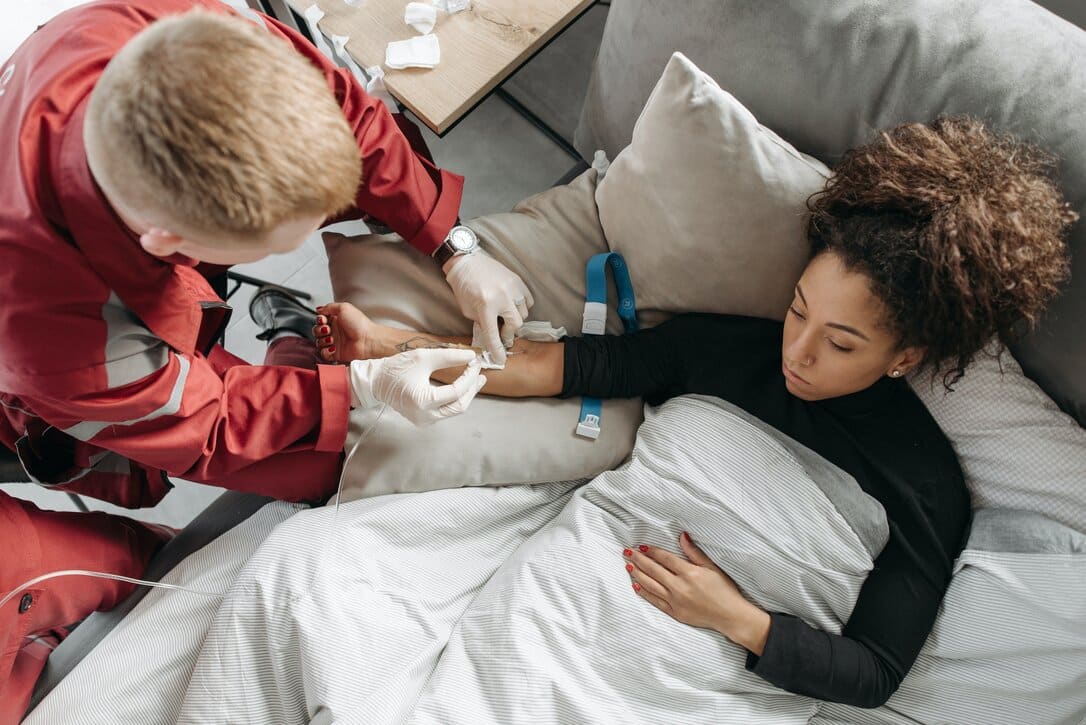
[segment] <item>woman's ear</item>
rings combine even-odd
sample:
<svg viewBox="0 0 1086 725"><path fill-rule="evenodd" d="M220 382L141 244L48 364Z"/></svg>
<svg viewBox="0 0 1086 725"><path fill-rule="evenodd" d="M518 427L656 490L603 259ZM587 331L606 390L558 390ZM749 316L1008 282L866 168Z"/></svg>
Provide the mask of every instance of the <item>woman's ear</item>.
<svg viewBox="0 0 1086 725"><path fill-rule="evenodd" d="M908 347L903 350L895 357L893 362L887 371L887 375L891 377L901 377L917 368L922 361L924 356L924 352L922 348L914 347Z"/></svg>
<svg viewBox="0 0 1086 725"><path fill-rule="evenodd" d="M152 228L140 236L140 243L144 250L157 257L167 257L177 253L184 241L182 237L157 228Z"/></svg>

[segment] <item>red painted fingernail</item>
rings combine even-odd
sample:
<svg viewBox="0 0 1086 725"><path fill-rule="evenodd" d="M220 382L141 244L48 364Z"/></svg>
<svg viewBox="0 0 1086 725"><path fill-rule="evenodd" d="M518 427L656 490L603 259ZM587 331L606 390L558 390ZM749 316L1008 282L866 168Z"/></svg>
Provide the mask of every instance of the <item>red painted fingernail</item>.
<svg viewBox="0 0 1086 725"><path fill-rule="evenodd" d="M632 556L633 551L628 548L627 548L623 550L623 556L628 557Z"/></svg>
<svg viewBox="0 0 1086 725"><path fill-rule="evenodd" d="M321 329L319 334L324 335L329 335L330 333L330 327L326 325L322 325Z"/></svg>
<svg viewBox="0 0 1086 725"><path fill-rule="evenodd" d="M638 548L640 552L645 553L649 552L649 547L645 545L640 545Z"/></svg>
<svg viewBox="0 0 1086 725"><path fill-rule="evenodd" d="M632 573L635 567L631 564L627 563L625 567L627 571Z"/></svg>
<svg viewBox="0 0 1086 725"><path fill-rule="evenodd" d="M687 540L692 542L692 540L688 532L684 531L683 530L682 534Z"/></svg>
<svg viewBox="0 0 1086 725"><path fill-rule="evenodd" d="M337 351L335 346L330 346L332 347L327 348L327 350L329 354L333 354Z"/></svg>
<svg viewBox="0 0 1086 725"><path fill-rule="evenodd" d="M640 591L641 587L639 583L635 582L632 584L634 591Z"/></svg>

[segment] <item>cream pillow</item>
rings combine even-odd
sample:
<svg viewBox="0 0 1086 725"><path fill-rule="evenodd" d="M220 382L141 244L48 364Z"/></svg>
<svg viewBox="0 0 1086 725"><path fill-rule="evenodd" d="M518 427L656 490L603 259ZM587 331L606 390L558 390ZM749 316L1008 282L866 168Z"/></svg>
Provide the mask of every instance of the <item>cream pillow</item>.
<svg viewBox="0 0 1086 725"><path fill-rule="evenodd" d="M394 492L417 491L473 485L495 485L568 480L590 477L621 464L632 449L636 431L643 417L640 399L603 401L601 436L594 442L575 435L580 399L502 399L479 396L464 414L420 429L390 410L378 422L374 411L352 411L346 449L349 455L344 467L343 500ZM585 264L593 254L607 251L594 200L597 173L591 169L566 186L555 187L522 201L511 212L485 216L467 222L477 233L485 250L523 278L536 299L530 319L547 320L578 335L584 304ZM407 246L395 235L347 238L337 234L325 234L331 279L336 299L353 303L382 324L439 334L471 335L471 323L464 319L437 264ZM612 304L606 331L618 335L623 329Z"/></svg>
<svg viewBox="0 0 1086 725"><path fill-rule="evenodd" d="M822 188L831 171L822 163L799 152L767 128L680 52L673 55L634 126L631 144L616 156L596 192L600 222L612 249L623 254L628 262L643 322L656 325L671 313L694 311L738 314L781 319L808 258L805 199Z"/></svg>

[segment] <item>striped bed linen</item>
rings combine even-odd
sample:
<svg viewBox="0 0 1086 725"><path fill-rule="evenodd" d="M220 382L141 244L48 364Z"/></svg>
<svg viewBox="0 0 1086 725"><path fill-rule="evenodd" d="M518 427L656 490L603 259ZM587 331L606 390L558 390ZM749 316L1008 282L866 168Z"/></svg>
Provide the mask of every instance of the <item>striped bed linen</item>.
<svg viewBox="0 0 1086 725"><path fill-rule="evenodd" d="M27 723L334 722L518 721L532 717L539 723L645 721L670 697L672 707L659 722L747 721L747 712L736 705L707 713L698 685L714 686L726 677L739 682L738 659L721 641L686 640L675 625L628 592L612 537L672 546L680 522L733 574L740 573L697 521L691 524L678 511L660 512L640 487L626 500L620 477L578 488L577 482L394 495L292 515L296 507L273 503L177 567L164 581L215 591L231 590L225 605L183 592L153 591L44 701ZM946 723L1086 723L1086 534L1027 512L980 510L931 637L901 688L884 708L862 710L831 703L813 705L812 725ZM697 460L714 439L697 437L673 450L666 433L646 426L630 466L666 474L685 450ZM772 710L777 721L796 721L807 710L777 692L756 691L765 684L750 680L749 700L759 719ZM649 415L653 425L675 424L688 431L690 420L663 407ZM583 540L605 563L594 578L575 550ZM632 636L611 624L632 612L642 627ZM562 583L544 597L527 585L560 579ZM846 501L829 487L827 495L861 528ZM789 525L809 528L816 518L791 518ZM599 524L599 532L577 533L585 520ZM818 480L817 462L803 461ZM679 487L667 478L669 497ZM649 699L650 710L633 711ZM601 693L590 704L584 693Z"/></svg>
<svg viewBox="0 0 1086 725"><path fill-rule="evenodd" d="M848 475L719 399L684 396L649 413L629 462L581 487L571 483L388 496L300 514L278 528L240 574L206 638L180 713L179 722L296 723L677 722L806 723L818 706L814 700L783 692L744 669L745 651L714 633L677 623L632 593L621 555L623 547L644 543L676 549L679 532L686 529L756 602L769 609L792 612L829 631L839 631L886 536L885 514Z"/></svg>
<svg viewBox="0 0 1086 725"><path fill-rule="evenodd" d="M834 703L823 703L811 725L904 725L916 723L952 723L998 725L1083 725L1086 721L1086 534L1036 513L1001 509L978 509L967 547L955 563L954 575L932 632L911 671L884 707L869 711Z"/></svg>
<svg viewBox="0 0 1086 725"><path fill-rule="evenodd" d="M52 690L23 722L27 725L117 725L124 722L142 725L169 725L177 721L186 686L200 653L202 641L220 606L220 599L187 592L155 588ZM277 502L266 505L222 536L185 559L160 581L210 593L226 593L247 559L252 556L275 527L302 509L302 505Z"/></svg>

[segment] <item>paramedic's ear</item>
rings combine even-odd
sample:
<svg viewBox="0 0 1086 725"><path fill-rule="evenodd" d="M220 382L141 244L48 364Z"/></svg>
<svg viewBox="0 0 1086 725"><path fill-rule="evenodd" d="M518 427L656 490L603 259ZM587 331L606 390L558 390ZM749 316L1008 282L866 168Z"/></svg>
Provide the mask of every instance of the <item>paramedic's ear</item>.
<svg viewBox="0 0 1086 725"><path fill-rule="evenodd" d="M144 250L157 257L167 257L177 253L184 241L182 237L157 228L152 228L140 236L140 243Z"/></svg>

